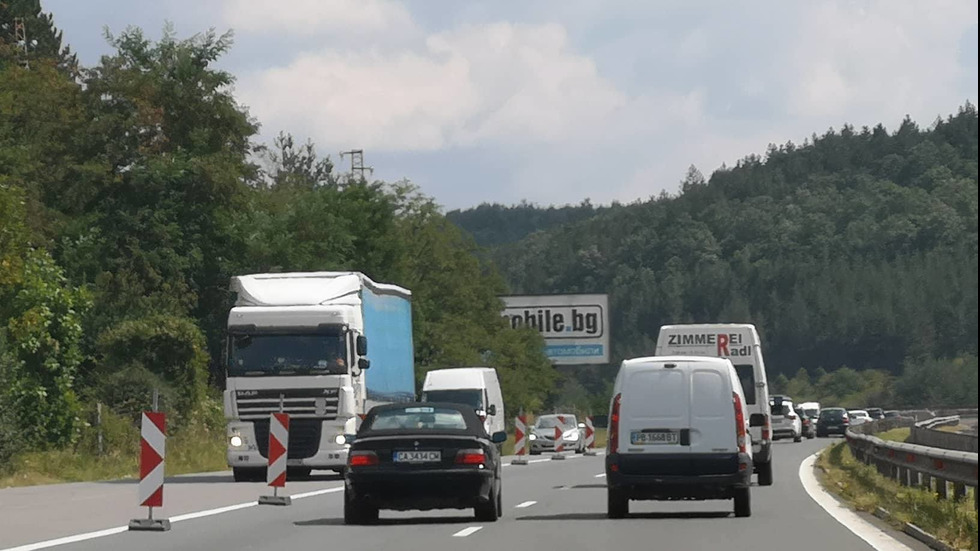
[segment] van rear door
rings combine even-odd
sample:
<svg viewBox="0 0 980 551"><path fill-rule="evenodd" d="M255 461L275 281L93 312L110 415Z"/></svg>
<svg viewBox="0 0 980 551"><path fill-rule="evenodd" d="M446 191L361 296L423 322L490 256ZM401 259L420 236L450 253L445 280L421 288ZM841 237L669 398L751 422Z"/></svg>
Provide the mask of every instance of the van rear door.
<svg viewBox="0 0 980 551"><path fill-rule="evenodd" d="M621 385L621 417L619 429L620 454L630 454L686 453L690 451L691 436L690 400L690 379L686 364L681 362L654 362L636 366L627 373Z"/></svg>
<svg viewBox="0 0 980 551"><path fill-rule="evenodd" d="M691 387L691 409L690 449L692 453L737 453L738 449L733 401L732 381L729 373L721 371L717 367L694 363L690 369Z"/></svg>

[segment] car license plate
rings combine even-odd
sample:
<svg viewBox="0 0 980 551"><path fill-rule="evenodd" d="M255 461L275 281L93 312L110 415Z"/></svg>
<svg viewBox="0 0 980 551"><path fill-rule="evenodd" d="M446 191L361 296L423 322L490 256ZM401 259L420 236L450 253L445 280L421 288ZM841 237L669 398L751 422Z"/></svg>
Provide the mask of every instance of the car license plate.
<svg viewBox="0 0 980 551"><path fill-rule="evenodd" d="M394 458L394 462L403 463L420 463L437 462L441 461L441 451L396 451Z"/></svg>
<svg viewBox="0 0 980 551"><path fill-rule="evenodd" d="M679 444L679 434L677 431L665 430L651 432L637 431L631 432L631 444L636 445L675 445Z"/></svg>

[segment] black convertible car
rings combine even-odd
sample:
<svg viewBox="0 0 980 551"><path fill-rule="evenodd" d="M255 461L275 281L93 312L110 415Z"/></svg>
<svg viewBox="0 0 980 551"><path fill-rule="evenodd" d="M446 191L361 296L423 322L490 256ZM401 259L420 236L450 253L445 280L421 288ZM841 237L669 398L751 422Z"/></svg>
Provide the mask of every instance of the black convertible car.
<svg viewBox="0 0 980 551"><path fill-rule="evenodd" d="M474 508L477 520L492 522L501 516L501 463L496 444L506 441L506 432L488 435L481 420L469 405L432 402L379 405L369 411L351 445L345 477L344 518L346 524L363 524L377 521L379 509L406 510L454 509Z"/></svg>

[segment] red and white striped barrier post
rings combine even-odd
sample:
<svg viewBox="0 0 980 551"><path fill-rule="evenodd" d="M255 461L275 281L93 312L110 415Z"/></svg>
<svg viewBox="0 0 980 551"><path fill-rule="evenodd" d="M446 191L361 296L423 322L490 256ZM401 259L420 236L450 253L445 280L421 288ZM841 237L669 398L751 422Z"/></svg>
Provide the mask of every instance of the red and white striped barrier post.
<svg viewBox="0 0 980 551"><path fill-rule="evenodd" d="M563 438L563 429L559 426L555 426L554 443L554 454L552 457L553 460L565 460Z"/></svg>
<svg viewBox="0 0 980 551"><path fill-rule="evenodd" d="M526 433L526 417L522 414L515 418L515 454L517 457L510 463L516 465L527 465L528 461L526 458L528 439Z"/></svg>
<svg viewBox="0 0 980 551"><path fill-rule="evenodd" d="M278 496L278 489L284 487L286 483L288 448L289 422L289 415L281 412L271 413L270 422L268 452L267 483L274 488L273 496L260 496L258 504L279 505L291 505L291 498L287 496Z"/></svg>
<svg viewBox="0 0 980 551"><path fill-rule="evenodd" d="M585 450L584 455L593 456L597 454L595 447L595 434L593 417L588 415L585 419Z"/></svg>
<svg viewBox="0 0 980 551"><path fill-rule="evenodd" d="M170 519L153 519L153 507L163 507L163 489L164 483L166 427L165 413L154 411L144 411L142 415L141 428L140 455L140 479L138 487L138 493L139 505L148 507L148 519L132 519L129 524L129 530L157 531L166 531L170 529Z"/></svg>

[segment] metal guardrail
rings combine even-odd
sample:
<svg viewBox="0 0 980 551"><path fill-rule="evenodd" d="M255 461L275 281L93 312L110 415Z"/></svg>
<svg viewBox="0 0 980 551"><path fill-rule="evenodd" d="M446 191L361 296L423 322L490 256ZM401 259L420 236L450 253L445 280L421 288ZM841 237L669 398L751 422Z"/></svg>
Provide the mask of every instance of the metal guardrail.
<svg viewBox="0 0 980 551"><path fill-rule="evenodd" d="M859 460L876 467L880 474L896 480L904 486L918 486L936 492L941 499L950 499L949 486L952 485L952 498L956 500L965 498L967 486L973 488L974 505L977 509L978 454L882 440L870 434L895 427L912 425L911 419L897 419L872 422L850 428L846 432L846 440L853 455Z"/></svg>

